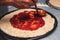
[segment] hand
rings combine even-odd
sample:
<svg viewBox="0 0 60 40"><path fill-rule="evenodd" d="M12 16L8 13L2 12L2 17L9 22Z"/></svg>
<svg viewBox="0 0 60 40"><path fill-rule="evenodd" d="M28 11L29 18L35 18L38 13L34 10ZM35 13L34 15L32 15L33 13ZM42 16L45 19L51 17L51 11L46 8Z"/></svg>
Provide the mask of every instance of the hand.
<svg viewBox="0 0 60 40"><path fill-rule="evenodd" d="M13 3L12 1L11 5L16 7L19 8L26 8L31 6L35 4L31 1L33 0L13 0ZM34 0L36 2L39 0Z"/></svg>

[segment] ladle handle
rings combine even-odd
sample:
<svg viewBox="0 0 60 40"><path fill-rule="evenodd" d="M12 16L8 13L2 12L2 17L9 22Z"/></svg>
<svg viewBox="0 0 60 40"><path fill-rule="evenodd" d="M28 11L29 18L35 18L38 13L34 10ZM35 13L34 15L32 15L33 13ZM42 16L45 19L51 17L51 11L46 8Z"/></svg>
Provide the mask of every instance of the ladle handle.
<svg viewBox="0 0 60 40"><path fill-rule="evenodd" d="M34 4L37 14L38 14L38 8L35 1L33 0L32 1Z"/></svg>

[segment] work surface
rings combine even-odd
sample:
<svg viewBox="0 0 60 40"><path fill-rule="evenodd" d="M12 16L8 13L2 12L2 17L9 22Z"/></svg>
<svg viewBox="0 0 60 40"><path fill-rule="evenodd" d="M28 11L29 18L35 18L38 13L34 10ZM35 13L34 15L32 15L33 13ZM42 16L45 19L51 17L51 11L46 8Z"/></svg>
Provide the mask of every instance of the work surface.
<svg viewBox="0 0 60 40"><path fill-rule="evenodd" d="M44 0L41 1L42 0L39 0L39 2L37 4L38 8L41 8L49 12L54 15L57 19L58 23L58 25L55 31L50 35L49 36L39 40L60 40L60 10L57 10L48 6L49 5L46 5ZM0 17L6 13L17 9L17 8L11 6L5 7L7 6L0 6Z"/></svg>

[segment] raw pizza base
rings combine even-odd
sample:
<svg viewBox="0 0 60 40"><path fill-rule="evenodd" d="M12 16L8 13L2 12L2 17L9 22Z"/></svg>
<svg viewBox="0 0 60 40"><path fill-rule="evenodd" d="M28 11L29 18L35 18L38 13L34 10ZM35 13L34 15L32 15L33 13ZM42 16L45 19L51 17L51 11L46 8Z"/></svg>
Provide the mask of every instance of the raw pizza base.
<svg viewBox="0 0 60 40"><path fill-rule="evenodd" d="M56 7L59 7L60 9L60 0L49 0L49 3Z"/></svg>
<svg viewBox="0 0 60 40"><path fill-rule="evenodd" d="M10 13L9 14L4 16L0 21L0 29L7 34L15 37L22 37L23 38L34 37L38 36L43 35L50 31L54 28L54 22L55 22L54 18L52 18L48 13L45 18L44 16L43 18L45 22L45 25L41 28L37 29L39 30L31 31L22 30L15 28L14 29L9 21L13 16L14 15L24 11L31 11L36 9L21 9L14 12Z"/></svg>

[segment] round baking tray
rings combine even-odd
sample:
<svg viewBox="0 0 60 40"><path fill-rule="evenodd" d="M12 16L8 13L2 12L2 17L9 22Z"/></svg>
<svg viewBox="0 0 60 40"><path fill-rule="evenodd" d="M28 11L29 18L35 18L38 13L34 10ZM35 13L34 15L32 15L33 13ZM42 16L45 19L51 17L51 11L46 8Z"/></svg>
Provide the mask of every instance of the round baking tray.
<svg viewBox="0 0 60 40"><path fill-rule="evenodd" d="M55 19L54 28L50 31L45 34L40 36L37 36L37 37L31 37L31 38L18 38L18 37L13 37L13 36L8 35L8 34L5 33L0 29L0 35L2 40L3 39L3 40L27 40L27 39L33 39L33 40L37 40L48 36L48 35L52 34L56 28L58 23L56 17L50 13L46 11L49 15L51 15L51 17ZM8 13L2 16L0 19L2 18L3 16L7 15ZM11 11L13 12L18 10ZM37 9L41 10L40 8ZM35 8L32 8L32 9L35 9ZM8 12L11 13L11 12ZM43 10L43 9L42 10Z"/></svg>
<svg viewBox="0 0 60 40"><path fill-rule="evenodd" d="M46 4L51 7L55 9L60 10L60 7L57 7L53 5L50 3L49 4L49 0L46 0Z"/></svg>

